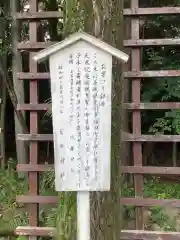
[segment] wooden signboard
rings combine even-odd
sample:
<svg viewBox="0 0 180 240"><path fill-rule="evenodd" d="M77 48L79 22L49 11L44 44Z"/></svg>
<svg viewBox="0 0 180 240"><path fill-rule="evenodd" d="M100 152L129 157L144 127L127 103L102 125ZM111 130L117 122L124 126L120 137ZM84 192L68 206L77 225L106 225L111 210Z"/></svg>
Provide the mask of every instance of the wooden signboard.
<svg viewBox="0 0 180 240"><path fill-rule="evenodd" d="M128 60L128 56L122 52L95 38L85 33L79 32L72 35L62 42L42 51L35 56L35 60L41 60L49 56L50 66L52 105L53 131L54 139L55 167L55 185L57 191L78 191L78 224L81 228L78 239L82 240L90 238L89 229L89 191L110 191L110 180L111 170L110 166L111 150L111 95L112 73L112 55L125 62Z"/></svg>
<svg viewBox="0 0 180 240"><path fill-rule="evenodd" d="M106 191L110 189L110 162L111 122L111 97L112 59L111 55L83 41L79 42L53 55L50 60L50 68L51 76L53 128L55 141L54 149L56 158L55 159L56 183L56 191Z"/></svg>

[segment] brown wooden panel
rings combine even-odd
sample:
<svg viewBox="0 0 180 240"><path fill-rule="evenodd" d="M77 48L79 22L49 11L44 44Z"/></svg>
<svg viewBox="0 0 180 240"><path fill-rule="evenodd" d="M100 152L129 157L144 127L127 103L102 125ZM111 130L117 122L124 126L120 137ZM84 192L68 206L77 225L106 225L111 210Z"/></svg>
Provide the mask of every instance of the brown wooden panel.
<svg viewBox="0 0 180 240"><path fill-rule="evenodd" d="M56 204L57 202L57 197L55 196L47 196L31 195L20 195L22 196L18 196L17 195L16 200L18 203L31 204L36 204L34 203L43 204Z"/></svg>
<svg viewBox="0 0 180 240"><path fill-rule="evenodd" d="M54 234L56 229L51 227L41 227L25 226L20 226L15 229L15 233L16 235L33 236L39 236L43 237L48 236L52 236L56 235Z"/></svg>
<svg viewBox="0 0 180 240"><path fill-rule="evenodd" d="M162 15L166 14L165 15L169 14L171 15L180 14L180 7L161 7L157 8L136 8L124 9L124 15L127 16L134 16L151 15Z"/></svg>
<svg viewBox="0 0 180 240"><path fill-rule="evenodd" d="M39 191L39 182L38 173L36 172L30 172L28 175L29 191L29 195L38 195ZM32 226L37 226L39 221L39 208L38 204L29 204L28 206L29 220L29 225ZM33 104L37 104L38 102L38 82L36 81L30 81L29 85L29 89L30 103ZM29 145L29 160L30 164L37 164L38 162L38 142L30 142ZM30 129L30 134L37 134L38 132L38 116L37 112L30 112L30 121L29 125ZM37 32L38 24L36 21L30 21L29 26L29 41L32 42L36 42L38 38L37 36ZM35 54L36 53L33 52L29 53L29 71L35 73L38 71L37 64L33 59L33 58ZM38 12L38 0L29 0L29 5L30 7L29 12Z"/></svg>
<svg viewBox="0 0 180 240"><path fill-rule="evenodd" d="M124 72L124 77L127 78L142 78L165 77L179 77L180 75L180 70L162 70L158 71L132 71ZM32 80L41 80L50 79L50 74L48 73L29 73L19 72L18 74L17 72L17 77L19 80L23 80L27 79Z"/></svg>
<svg viewBox="0 0 180 240"><path fill-rule="evenodd" d="M155 206L166 207L180 207L180 200L174 199L160 199L146 198L138 197L134 198L122 197L120 200L120 202L124 205L128 205L142 207L140 206L149 207Z"/></svg>
<svg viewBox="0 0 180 240"><path fill-rule="evenodd" d="M134 47L136 48L132 48L131 57L131 70L134 71L140 71L141 65L141 55L139 46ZM137 78L132 81L131 89L132 95L132 102L138 104L140 104L141 100L140 91L141 93L141 78ZM132 146L132 150L133 164L141 166L142 164L142 147L141 142L133 142ZM141 112L139 111L133 111L132 116L132 130L133 134L141 135ZM139 33L140 33L139 18L132 18L131 21L131 37L133 41L140 38ZM134 182L135 196L143 196L143 176L141 175L135 175L134 178ZM143 229L144 224L143 217L143 208L139 207L137 207L135 211L136 216L135 220L136 224L136 229ZM138 8L139 6L139 0L131 0L130 5L131 3L131 8Z"/></svg>
<svg viewBox="0 0 180 240"><path fill-rule="evenodd" d="M129 133L123 133L122 136L124 141L135 142L146 142L144 141L151 142L180 142L180 135L139 135L141 136L131 134ZM51 134L18 134L17 138L18 140L27 141L53 141L53 135Z"/></svg>
<svg viewBox="0 0 180 240"><path fill-rule="evenodd" d="M52 105L48 104L17 104L17 110L21 110L34 111L38 111L42 110L43 111L47 111L50 107Z"/></svg>
<svg viewBox="0 0 180 240"><path fill-rule="evenodd" d="M167 46L176 45L180 45L180 39L176 38L178 39L169 38L171 39L136 39L138 40L132 39L128 40L124 40L124 46L127 47L134 47L151 46ZM19 42L17 48L23 50L38 50L46 48L58 42Z"/></svg>
<svg viewBox="0 0 180 240"><path fill-rule="evenodd" d="M51 11L47 12L18 12L16 15L16 19L23 20L30 20L45 19L58 18L62 18L63 16L62 12L60 11Z"/></svg>
<svg viewBox="0 0 180 240"><path fill-rule="evenodd" d="M31 73L27 72L29 73L20 72L18 73L17 74L17 78L20 80L37 80L44 79L42 80L46 79L50 79L50 74L48 73L33 73L33 72Z"/></svg>
<svg viewBox="0 0 180 240"><path fill-rule="evenodd" d="M122 133L122 137L124 141L135 142L180 142L180 135L159 135L161 134L153 135L138 135L140 136L133 134L135 135L128 133Z"/></svg>
<svg viewBox="0 0 180 240"><path fill-rule="evenodd" d="M25 226L20 226L15 229L15 233L16 235L33 236L53 236L55 232L56 229L51 227L41 227Z"/></svg>
<svg viewBox="0 0 180 240"><path fill-rule="evenodd" d="M129 109L136 110L138 109L143 110L151 110L168 109L180 109L180 103L170 102L156 102L154 103L151 102L147 103L138 103L140 104L134 103L124 103L123 105L125 109ZM23 108L22 110L24 110Z"/></svg>
<svg viewBox="0 0 180 240"><path fill-rule="evenodd" d="M53 141L53 135L51 134L18 134L17 137L18 140L27 141Z"/></svg>
<svg viewBox="0 0 180 240"><path fill-rule="evenodd" d="M172 39L174 38L170 38L168 39L139 39L135 40L137 39L124 40L124 46L127 47L134 47L151 46L167 46L176 45L180 45L180 38L174 39L176 38Z"/></svg>
<svg viewBox="0 0 180 240"><path fill-rule="evenodd" d="M45 172L50 170L53 169L54 165L46 164L18 164L16 168L18 170L16 171L27 172Z"/></svg>
<svg viewBox="0 0 180 240"><path fill-rule="evenodd" d="M142 166L121 166L121 171L122 173L139 174L143 174L160 175L180 175L180 167L158 167Z"/></svg>
<svg viewBox="0 0 180 240"><path fill-rule="evenodd" d="M170 232L152 231L134 230L122 230L121 235L121 239L124 240L180 240L180 233L178 232Z"/></svg>
<svg viewBox="0 0 180 240"><path fill-rule="evenodd" d="M124 239L131 240L138 240L142 239L142 240L146 239L147 240L151 240L158 239L158 237L162 240L168 240L170 239L175 240L180 239L180 233L178 232L167 232L153 231L133 230L122 230L121 233L121 239L126 240ZM22 226L15 228L15 235L34 236L54 236L56 231L56 229L52 227L39 227Z"/></svg>
<svg viewBox="0 0 180 240"><path fill-rule="evenodd" d="M58 43L56 42L36 42L30 41L32 42L19 42L17 46L18 49L23 50L38 50L46 48L54 44L54 43Z"/></svg>
<svg viewBox="0 0 180 240"><path fill-rule="evenodd" d="M180 70L162 70L158 71L131 71L125 72L124 75L125 78L144 78L161 77L179 77L180 75Z"/></svg>

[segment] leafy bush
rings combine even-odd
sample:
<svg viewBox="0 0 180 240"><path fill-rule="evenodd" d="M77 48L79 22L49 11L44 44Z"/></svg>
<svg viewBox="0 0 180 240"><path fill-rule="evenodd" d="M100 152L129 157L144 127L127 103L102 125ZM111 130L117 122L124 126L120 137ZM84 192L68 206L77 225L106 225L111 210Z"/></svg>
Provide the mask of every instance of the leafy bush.
<svg viewBox="0 0 180 240"><path fill-rule="evenodd" d="M144 197L147 197L157 199L180 199L180 185L177 183L162 183L158 177L153 177L145 179L143 193ZM167 231L177 231L176 220L178 219L179 221L179 216L180 212L178 210L173 213L172 212L174 211L169 211L160 207L155 206L148 209L150 213L149 214L149 221L146 228L151 229L152 225L154 224L158 225L160 230ZM122 196L129 197L134 197L135 193L134 192L134 187L124 183L122 191ZM126 217L126 221L130 221L135 220L135 207L133 206L127 206L125 207Z"/></svg>

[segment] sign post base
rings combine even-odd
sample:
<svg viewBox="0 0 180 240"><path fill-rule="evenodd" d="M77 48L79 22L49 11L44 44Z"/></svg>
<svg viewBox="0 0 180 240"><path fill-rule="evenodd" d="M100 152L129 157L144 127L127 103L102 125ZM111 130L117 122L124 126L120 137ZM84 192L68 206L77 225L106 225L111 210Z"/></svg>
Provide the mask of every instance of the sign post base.
<svg viewBox="0 0 180 240"><path fill-rule="evenodd" d="M81 191L83 192L77 192L77 239L80 240L90 240L90 192L85 192Z"/></svg>

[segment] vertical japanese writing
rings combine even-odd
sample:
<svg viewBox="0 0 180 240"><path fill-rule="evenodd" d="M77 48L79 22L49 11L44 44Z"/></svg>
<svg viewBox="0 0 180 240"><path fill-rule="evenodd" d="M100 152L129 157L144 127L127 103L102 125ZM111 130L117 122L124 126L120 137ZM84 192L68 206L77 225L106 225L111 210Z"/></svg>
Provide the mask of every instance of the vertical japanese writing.
<svg viewBox="0 0 180 240"><path fill-rule="evenodd" d="M64 98L63 85L64 71L63 66L62 64L58 66L58 74L59 86L60 100L59 98L60 102L60 115L62 115L64 110ZM62 151L62 148L64 148L64 143L62 142L62 138L61 136L60 139L59 147ZM66 159L62 156L60 156L60 163L63 164L64 164L65 160ZM63 180L65 176L65 173L62 171L61 170L60 178ZM63 136L64 132L64 129L60 129L59 135Z"/></svg>
<svg viewBox="0 0 180 240"><path fill-rule="evenodd" d="M73 63L74 63L73 56L71 53L69 57L70 73L70 113L69 120L72 125L73 118L74 116L73 117L74 105L74 93L73 89L74 83L74 78Z"/></svg>
<svg viewBox="0 0 180 240"><path fill-rule="evenodd" d="M63 73L64 73L63 70L63 66L61 65L59 65L58 70L59 76L58 74L60 85L59 84L60 90L60 114L63 114L63 109L64 111L63 107L64 103L63 88L63 76L64 78Z"/></svg>
<svg viewBox="0 0 180 240"><path fill-rule="evenodd" d="M77 126L76 124L77 138L77 164L78 170L77 168L78 178L78 182L77 184L79 188L81 184L81 167L82 169L81 162L81 126L80 122L81 106L81 75L80 66L81 64L80 59L81 55L79 52L76 57L76 67L77 71L76 78L76 84L75 82L76 88L76 118Z"/></svg>
<svg viewBox="0 0 180 240"><path fill-rule="evenodd" d="M106 68L105 64L101 64L100 75L101 73L100 80L101 86L100 93L101 91L100 96L100 105L102 108L105 104L105 100L106 96L104 88L105 87L106 77Z"/></svg>
<svg viewBox="0 0 180 240"><path fill-rule="evenodd" d="M84 58L84 74L85 72L84 80L84 94L85 92L84 100L84 104L85 106L84 111L85 129L86 140L85 147L86 153L85 168L85 172L86 184L89 185L88 178L89 180L90 172L89 174L90 166L89 160L90 146L89 136L90 134L90 126L89 119L90 111L89 113L90 95L90 74L91 70L90 65L90 58L88 54L89 53L85 53Z"/></svg>
<svg viewBox="0 0 180 240"><path fill-rule="evenodd" d="M95 167L95 180L98 180L98 148L99 130L99 125L100 121L99 116L98 96L98 90L97 86L98 82L98 74L96 54L94 54L93 69L94 74L93 77L92 91L93 103L93 121L94 129L93 136L94 134L93 149L93 155Z"/></svg>

